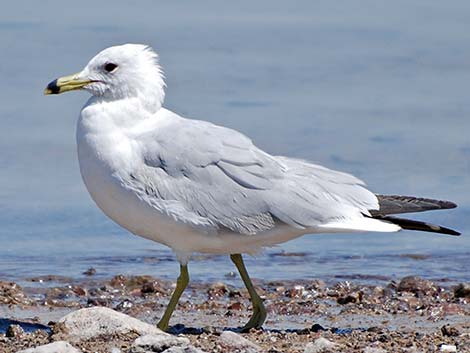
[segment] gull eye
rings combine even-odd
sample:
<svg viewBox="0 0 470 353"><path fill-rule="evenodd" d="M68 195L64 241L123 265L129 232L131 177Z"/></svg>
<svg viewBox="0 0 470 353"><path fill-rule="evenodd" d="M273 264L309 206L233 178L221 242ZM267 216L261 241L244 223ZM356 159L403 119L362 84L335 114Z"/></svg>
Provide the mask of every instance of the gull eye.
<svg viewBox="0 0 470 353"><path fill-rule="evenodd" d="M115 70L115 69L119 66L113 63L106 63L104 66L104 70L108 72L111 72Z"/></svg>

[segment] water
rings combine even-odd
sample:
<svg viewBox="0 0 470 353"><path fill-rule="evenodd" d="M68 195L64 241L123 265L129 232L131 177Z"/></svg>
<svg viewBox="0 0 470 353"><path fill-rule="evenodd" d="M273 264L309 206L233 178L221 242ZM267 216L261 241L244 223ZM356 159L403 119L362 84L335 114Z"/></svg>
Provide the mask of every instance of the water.
<svg viewBox="0 0 470 353"><path fill-rule="evenodd" d="M142 1L137 5L122 1L84 1L69 3L54 1L5 3L0 14L0 90L1 94L0 165L0 279L20 280L50 273L78 278L91 265L104 277L119 274L148 274L169 278L176 277L177 265L170 251L159 245L131 235L104 217L90 199L79 177L74 140L76 115L88 96L84 92L55 97L43 97L42 90L51 79L80 70L96 52L110 45L127 42L147 42L159 51L168 82L166 107L183 114L239 129L254 139L257 145L269 152L309 159L363 178L372 190L383 193L412 194L453 200L461 206L457 210L420 215L416 217L461 229L463 237L457 238L422 233L331 235L306 236L246 260L252 276L272 280L305 278L383 280L413 274L435 279L449 278L452 282L470 281L470 137L470 56L468 23L470 4L466 1L444 2L364 1L359 8L354 2L305 1L281 2L270 1L223 3L214 0L205 2L166 2ZM190 264L193 280L221 280L234 268L226 257L204 256Z"/></svg>

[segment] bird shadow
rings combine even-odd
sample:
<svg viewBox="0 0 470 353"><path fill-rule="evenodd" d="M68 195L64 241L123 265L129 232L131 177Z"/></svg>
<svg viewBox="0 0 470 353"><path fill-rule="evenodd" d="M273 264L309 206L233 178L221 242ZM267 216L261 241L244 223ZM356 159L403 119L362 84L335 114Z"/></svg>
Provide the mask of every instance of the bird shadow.
<svg viewBox="0 0 470 353"><path fill-rule="evenodd" d="M311 333L315 333L323 331L327 331L341 335L347 335L353 332L363 332L371 329L365 328L338 328L336 327L326 328L318 324L313 324L311 327L298 329L285 329L263 328L259 329L267 333L294 333L300 335L306 335ZM169 328L168 333L176 335L182 334L191 335L200 335L204 333L209 333L216 334L225 331L229 331L237 333L244 333L249 332L242 327L225 327L221 328L211 327L188 327L182 324L178 324Z"/></svg>
<svg viewBox="0 0 470 353"><path fill-rule="evenodd" d="M35 331L39 330L43 330L47 332L48 334L52 333L52 329L49 326L37 323L34 323L21 321L5 318L0 318L0 333L6 334L8 329L11 325L17 325L21 327L25 333L32 333Z"/></svg>

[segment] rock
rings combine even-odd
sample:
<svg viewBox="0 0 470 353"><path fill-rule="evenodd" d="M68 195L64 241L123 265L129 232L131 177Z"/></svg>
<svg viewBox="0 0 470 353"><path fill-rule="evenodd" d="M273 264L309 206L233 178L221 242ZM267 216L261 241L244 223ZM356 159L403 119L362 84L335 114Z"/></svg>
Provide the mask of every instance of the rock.
<svg viewBox="0 0 470 353"><path fill-rule="evenodd" d="M387 351L381 348L375 347L371 347L369 346L364 349L363 353L387 353Z"/></svg>
<svg viewBox="0 0 470 353"><path fill-rule="evenodd" d="M144 335L151 334L156 335L171 336L154 326L129 316L105 307L93 307L78 310L67 315L60 319L57 326L60 329L55 333L61 337L65 337L72 342L87 340L91 338L104 335L126 334L124 333L134 332L140 335Z"/></svg>
<svg viewBox="0 0 470 353"><path fill-rule="evenodd" d="M209 289L207 291L208 297L209 299L218 297L222 297L226 295L228 293L228 289L226 285L225 284L221 282L217 282L217 283L211 285Z"/></svg>
<svg viewBox="0 0 470 353"><path fill-rule="evenodd" d="M23 290L17 283L11 282L0 281L0 304L14 305L21 304L30 304L31 300L28 299Z"/></svg>
<svg viewBox="0 0 470 353"><path fill-rule="evenodd" d="M304 353L323 353L330 352L334 350L340 346L336 343L332 342L322 337L320 337L313 342L307 344L304 350Z"/></svg>
<svg viewBox="0 0 470 353"><path fill-rule="evenodd" d="M437 288L433 282L423 279L417 276L407 276L402 279L398 285L397 290L400 292L410 292L416 294L416 295L423 294L435 293L437 290Z"/></svg>
<svg viewBox="0 0 470 353"><path fill-rule="evenodd" d="M219 338L219 344L226 349L226 352L234 351L246 353L252 353L261 351L261 347L245 338L241 335L231 331L223 331Z"/></svg>
<svg viewBox="0 0 470 353"><path fill-rule="evenodd" d="M123 275L117 275L109 281L109 285L114 288L127 292L131 292L133 291L137 294L141 294L141 290L145 285L147 290L154 290L147 286L156 280L150 276L145 275L139 276L131 276L127 277ZM156 288L159 286L157 285L154 287Z"/></svg>
<svg viewBox="0 0 470 353"><path fill-rule="evenodd" d="M227 307L228 310L236 310L236 311L240 310L244 310L244 306L243 303L239 302L234 302L232 303L228 306Z"/></svg>
<svg viewBox="0 0 470 353"><path fill-rule="evenodd" d="M440 351L443 352L457 352L457 349L455 345L451 345L443 344L440 347Z"/></svg>
<svg viewBox="0 0 470 353"><path fill-rule="evenodd" d="M71 345L67 342L63 341L57 341L52 343L41 346L40 346L19 351L19 352L16 353L81 353L83 352L79 350Z"/></svg>
<svg viewBox="0 0 470 353"><path fill-rule="evenodd" d="M9 325L5 333L5 336L11 338L18 338L24 335L25 333L25 332L21 326L16 324L12 324L10 325Z"/></svg>
<svg viewBox="0 0 470 353"><path fill-rule="evenodd" d="M75 295L80 296L82 297L87 295L87 291L86 288L78 286L72 286L72 290Z"/></svg>
<svg viewBox="0 0 470 353"><path fill-rule="evenodd" d="M189 339L170 335L156 335L150 334L139 337L135 340L131 348L130 353L162 352L167 352L168 349L172 347L185 347L189 346Z"/></svg>
<svg viewBox="0 0 470 353"><path fill-rule="evenodd" d="M460 334L459 330L455 327L447 325L445 325L441 327L441 331L444 336L448 336L450 337L455 336L459 336Z"/></svg>
<svg viewBox="0 0 470 353"><path fill-rule="evenodd" d="M149 281L151 282L144 283L141 288L141 293L144 294L164 293L165 292L161 285L156 281Z"/></svg>
<svg viewBox="0 0 470 353"><path fill-rule="evenodd" d="M310 329L311 332L315 332L326 331L327 329L320 325L321 324L316 323L312 325Z"/></svg>
<svg viewBox="0 0 470 353"><path fill-rule="evenodd" d="M317 291L321 291L325 289L326 287L326 283L322 280L318 279L314 279L309 286L311 289Z"/></svg>
<svg viewBox="0 0 470 353"><path fill-rule="evenodd" d="M69 283L73 281L72 278L64 276L56 275L40 275L42 276L38 276L30 278L29 277L29 281L34 282L44 283L47 282Z"/></svg>
<svg viewBox="0 0 470 353"><path fill-rule="evenodd" d="M96 270L95 268L91 267L90 268L83 272L82 274L86 275L87 276L91 276L95 275L97 271Z"/></svg>
<svg viewBox="0 0 470 353"><path fill-rule="evenodd" d="M470 284L466 283L462 283L455 287L454 290L454 296L457 298L470 298Z"/></svg>
<svg viewBox="0 0 470 353"><path fill-rule="evenodd" d="M402 353L423 353L423 351L419 350L413 343L413 346L409 347L402 348Z"/></svg>
<svg viewBox="0 0 470 353"><path fill-rule="evenodd" d="M192 346L188 346L186 347L172 347L168 349L167 349L162 353L205 353L205 352L199 349Z"/></svg>
<svg viewBox="0 0 470 353"><path fill-rule="evenodd" d="M304 286L300 285L296 285L285 292L286 296L290 298L301 298L304 296L308 295L308 292L306 291Z"/></svg>
<svg viewBox="0 0 470 353"><path fill-rule="evenodd" d="M338 297L337 299L337 303L341 305L343 305L351 303L355 303L357 302L357 298L355 296L351 295L348 295L344 297Z"/></svg>

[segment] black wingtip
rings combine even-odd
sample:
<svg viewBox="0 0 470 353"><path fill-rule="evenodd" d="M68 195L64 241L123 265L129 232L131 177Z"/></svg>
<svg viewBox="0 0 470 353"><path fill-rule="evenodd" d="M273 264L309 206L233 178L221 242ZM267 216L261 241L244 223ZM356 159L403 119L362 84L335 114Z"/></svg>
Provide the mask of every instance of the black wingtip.
<svg viewBox="0 0 470 353"><path fill-rule="evenodd" d="M442 208L446 209L451 209L456 208L459 206L455 203L450 201L442 201L442 203L446 206Z"/></svg>
<svg viewBox="0 0 470 353"><path fill-rule="evenodd" d="M455 236L460 236L461 233L449 228L444 227L430 223L414 220L389 216L373 216L372 218L378 219L390 222L394 224L399 225L402 229L420 231L438 233Z"/></svg>
<svg viewBox="0 0 470 353"><path fill-rule="evenodd" d="M442 228L443 231L444 229L448 232L443 232L441 233L446 234L454 236L459 236L462 234L459 232L451 229L445 228L440 227Z"/></svg>

